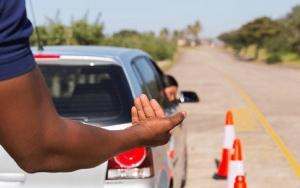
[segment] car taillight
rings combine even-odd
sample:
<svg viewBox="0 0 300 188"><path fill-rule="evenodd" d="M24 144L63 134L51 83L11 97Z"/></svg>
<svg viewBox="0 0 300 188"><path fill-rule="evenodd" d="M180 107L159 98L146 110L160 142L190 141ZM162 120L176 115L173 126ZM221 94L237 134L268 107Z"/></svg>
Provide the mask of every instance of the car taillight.
<svg viewBox="0 0 300 188"><path fill-rule="evenodd" d="M126 179L147 178L151 177L154 175L153 164L153 160L152 155L151 148L136 148L134 149L129 151L118 155L108 161L108 166L106 179L108 180L115 179Z"/></svg>
<svg viewBox="0 0 300 188"><path fill-rule="evenodd" d="M35 54L34 57L36 59L56 59L60 58L60 55L52 54Z"/></svg>
<svg viewBox="0 0 300 188"><path fill-rule="evenodd" d="M115 162L121 166L121 167L126 168L133 168L139 166L144 160L146 156L146 149L144 148L136 148L134 149L129 151L121 154L114 157Z"/></svg>

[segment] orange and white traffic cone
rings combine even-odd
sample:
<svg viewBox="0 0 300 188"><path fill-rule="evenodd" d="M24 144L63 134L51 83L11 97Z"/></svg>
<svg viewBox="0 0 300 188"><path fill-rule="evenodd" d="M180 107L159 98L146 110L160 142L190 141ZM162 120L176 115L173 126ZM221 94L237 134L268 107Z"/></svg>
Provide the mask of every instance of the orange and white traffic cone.
<svg viewBox="0 0 300 188"><path fill-rule="evenodd" d="M246 180L245 176L239 175L237 177L236 175L234 186L234 188L247 188Z"/></svg>
<svg viewBox="0 0 300 188"><path fill-rule="evenodd" d="M233 116L231 110L227 111L226 116L224 135L223 141L222 158L218 166L218 172L214 174L213 178L216 179L227 179L229 162L230 160L231 152L233 144L233 142L235 138L235 133L233 120Z"/></svg>
<svg viewBox="0 0 300 188"><path fill-rule="evenodd" d="M238 138L234 140L233 149L234 150L232 156L231 154L231 159L229 163L229 169L227 181L227 188L234 188L234 186L235 180L237 176L243 176L245 175L243 162L242 153L242 149L240 139L239 140Z"/></svg>

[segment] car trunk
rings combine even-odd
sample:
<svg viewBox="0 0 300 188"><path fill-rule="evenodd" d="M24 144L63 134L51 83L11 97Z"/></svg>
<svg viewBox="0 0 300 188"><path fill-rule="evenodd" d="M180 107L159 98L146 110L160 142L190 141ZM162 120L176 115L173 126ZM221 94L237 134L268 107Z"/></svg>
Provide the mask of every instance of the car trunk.
<svg viewBox="0 0 300 188"><path fill-rule="evenodd" d="M90 187L88 188L97 187L104 187L107 171L107 161L96 167L88 169L79 170L71 172L55 173L42 173L29 174L22 170L3 148L0 145L0 187L3 188L19 187L26 188L39 188L41 187L46 188L50 187L61 188L66 188L70 187L74 188L79 187L77 188ZM109 126L103 128L110 130L117 130L124 129L132 124L131 123L122 124ZM93 124L90 126L99 126L99 124Z"/></svg>
<svg viewBox="0 0 300 188"><path fill-rule="evenodd" d="M0 188L13 187L28 187L32 188L49 187L64 188L73 187L71 188L80 187L90 187L88 188L97 187L102 187L104 186L107 168L107 162L104 163L94 168L79 170L73 172L61 173L41 173L29 174L22 170L3 148L0 145ZM118 129L121 127L114 128L111 126L112 129Z"/></svg>

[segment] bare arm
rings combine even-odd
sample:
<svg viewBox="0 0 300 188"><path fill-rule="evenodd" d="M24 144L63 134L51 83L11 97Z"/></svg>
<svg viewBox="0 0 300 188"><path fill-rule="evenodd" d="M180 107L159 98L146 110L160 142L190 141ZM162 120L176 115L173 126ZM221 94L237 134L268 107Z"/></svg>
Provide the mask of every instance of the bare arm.
<svg viewBox="0 0 300 188"><path fill-rule="evenodd" d="M149 101L144 95L135 100L135 106L132 111L132 115L135 120L133 126L124 130L115 131L111 131L70 120L59 116L54 107L46 85L42 76L37 67L35 69L23 75L4 81L0 81L0 143L22 169L30 173L37 172L62 172L73 171L78 169L89 168L99 165L115 155L133 148L143 146L157 146L166 143L170 136L168 131L182 122L186 115L185 113L179 113L167 119L161 112L160 106L154 101Z"/></svg>

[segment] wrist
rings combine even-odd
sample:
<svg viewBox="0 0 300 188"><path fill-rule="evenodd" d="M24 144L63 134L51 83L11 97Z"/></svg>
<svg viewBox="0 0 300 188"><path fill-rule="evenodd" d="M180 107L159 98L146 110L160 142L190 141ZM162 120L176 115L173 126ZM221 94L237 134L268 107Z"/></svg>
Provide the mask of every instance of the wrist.
<svg viewBox="0 0 300 188"><path fill-rule="evenodd" d="M134 148L139 147L145 146L144 145L143 138L140 130L138 130L138 127L141 126L137 123L131 126L124 130L128 131L128 135L130 142L132 142Z"/></svg>

